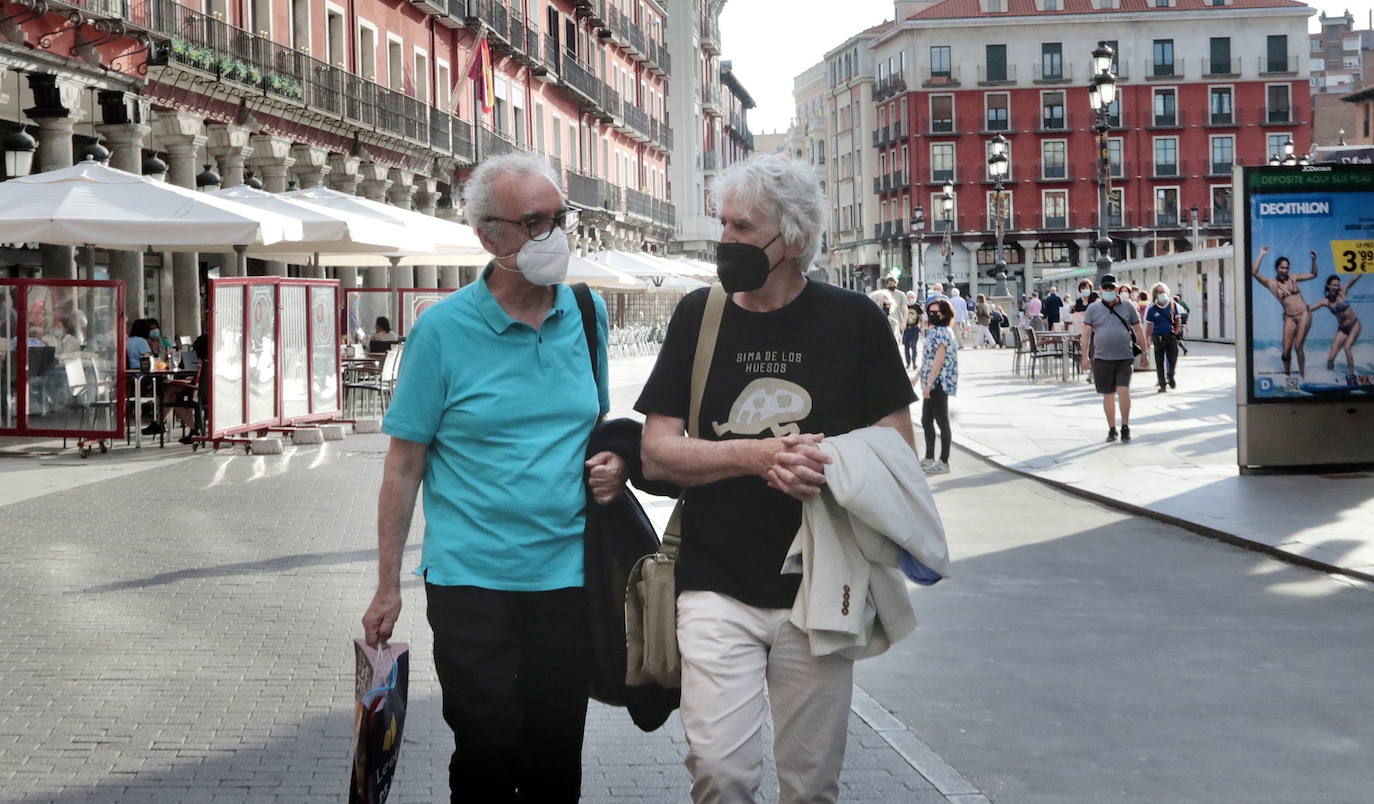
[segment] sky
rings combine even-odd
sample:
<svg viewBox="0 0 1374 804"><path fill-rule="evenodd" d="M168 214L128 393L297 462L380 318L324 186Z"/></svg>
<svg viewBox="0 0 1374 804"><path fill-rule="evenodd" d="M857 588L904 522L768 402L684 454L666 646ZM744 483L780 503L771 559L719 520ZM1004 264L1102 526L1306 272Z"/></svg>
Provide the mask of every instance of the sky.
<svg viewBox="0 0 1374 804"><path fill-rule="evenodd" d="M893 16L893 3L889 0L790 0L785 4L787 14L778 14L779 0L728 0L719 18L723 58L732 60L734 74L756 102L757 108L749 112L749 127L755 134L787 128L794 114L792 91L794 77L820 61L827 50L837 46L850 36ZM1311 6L1332 15L1348 10L1355 16L1357 28L1367 28L1374 0L1308 0ZM1319 30L1314 14L1310 26L1312 31Z"/></svg>

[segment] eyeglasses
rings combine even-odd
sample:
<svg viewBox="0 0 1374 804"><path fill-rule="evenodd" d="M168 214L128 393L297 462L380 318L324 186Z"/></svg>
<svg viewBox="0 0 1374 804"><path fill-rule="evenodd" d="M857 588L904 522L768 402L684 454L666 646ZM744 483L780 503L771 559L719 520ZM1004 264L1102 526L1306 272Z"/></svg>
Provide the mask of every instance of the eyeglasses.
<svg viewBox="0 0 1374 804"><path fill-rule="evenodd" d="M492 216L485 217L484 221L497 221L519 226L524 228L530 240L541 241L548 239L556 228L567 234L576 229L580 216L580 211L572 208L564 208L551 218L543 215L532 215L520 220L515 220Z"/></svg>

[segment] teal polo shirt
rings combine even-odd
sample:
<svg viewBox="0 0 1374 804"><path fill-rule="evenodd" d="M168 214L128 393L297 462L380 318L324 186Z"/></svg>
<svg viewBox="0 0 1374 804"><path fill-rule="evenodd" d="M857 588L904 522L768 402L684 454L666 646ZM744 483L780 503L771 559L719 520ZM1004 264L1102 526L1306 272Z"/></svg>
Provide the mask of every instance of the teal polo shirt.
<svg viewBox="0 0 1374 804"><path fill-rule="evenodd" d="M599 383L594 381L582 322L572 289L558 284L555 301L538 331L508 316L485 284L490 266L481 278L429 308L408 333L394 397L383 420L383 431L393 437L428 445L422 496L426 523L421 562L415 573L438 585L468 585L497 590L538 591L583 586L584 463L590 435L598 417L610 410L607 377L607 316L604 301L593 292L597 318Z"/></svg>

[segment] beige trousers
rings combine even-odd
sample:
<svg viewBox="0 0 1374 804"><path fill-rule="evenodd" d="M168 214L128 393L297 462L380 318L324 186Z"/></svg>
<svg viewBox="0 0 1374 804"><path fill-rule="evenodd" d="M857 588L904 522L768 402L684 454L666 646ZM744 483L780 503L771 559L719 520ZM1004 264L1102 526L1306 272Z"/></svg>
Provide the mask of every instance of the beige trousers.
<svg viewBox="0 0 1374 804"><path fill-rule="evenodd" d="M806 634L789 622L790 609L771 609L748 606L728 596L711 592L687 591L679 594L677 631L682 659L682 719L689 746L686 764L692 776L692 800L698 804L743 804L757 801L763 775L761 736L766 711L765 682L774 726L774 750L780 789L779 804L828 803L837 801L852 692L853 662L840 656L813 657Z"/></svg>

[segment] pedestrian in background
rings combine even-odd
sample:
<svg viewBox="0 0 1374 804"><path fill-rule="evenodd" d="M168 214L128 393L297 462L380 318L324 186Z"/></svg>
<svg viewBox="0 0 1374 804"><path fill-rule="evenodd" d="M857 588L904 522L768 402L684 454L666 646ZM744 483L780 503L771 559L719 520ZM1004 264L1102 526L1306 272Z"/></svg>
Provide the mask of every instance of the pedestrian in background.
<svg viewBox="0 0 1374 804"><path fill-rule="evenodd" d="M625 472L623 460L609 451L585 458L593 426L608 410L606 308L599 296L591 295L599 348L591 356L575 291L563 283L570 262L568 233L577 223L559 188L560 178L541 156L523 153L489 157L471 174L462 192L466 217L492 258L478 279L424 312L409 335L397 385L381 429L391 437L378 502L378 587L362 621L368 646L389 640L402 606L400 570L417 494L423 481L425 534L417 575L423 578L444 718L455 735L448 776L451 802L576 802L580 797L583 735L590 682L583 548L587 494L603 505L618 495Z"/></svg>
<svg viewBox="0 0 1374 804"><path fill-rule="evenodd" d="M952 442L949 415L949 399L957 392L958 372L958 343L950 326L955 315L950 300L936 299L926 304L926 315L930 325L924 342L922 365L918 376L922 399L922 425L925 444L925 453L921 465L928 474L948 473ZM937 426L940 439L940 455L935 458L935 443Z"/></svg>
<svg viewBox="0 0 1374 804"><path fill-rule="evenodd" d="M1151 339L1153 344L1158 390L1164 393L1168 389L1176 388L1175 374L1179 351L1178 346L1178 336L1182 326L1180 311L1177 304L1172 300L1167 285L1161 282L1153 286L1154 303L1148 306L1145 317L1150 326Z"/></svg>
<svg viewBox="0 0 1374 804"><path fill-rule="evenodd" d="M1055 287L1051 287L1042 304L1042 314L1044 315L1047 328L1052 331L1060 329L1061 319L1061 313L1064 306L1064 300L1059 296Z"/></svg>
<svg viewBox="0 0 1374 804"><path fill-rule="evenodd" d="M1106 274L1100 281L1100 299L1088 306L1083 323L1083 332L1080 337L1083 370L1089 370L1097 392L1103 395L1103 408L1109 428L1106 440L1112 442L1118 440L1117 409L1119 405L1121 426L1119 437L1124 443L1131 440L1129 420L1131 406L1130 387L1134 360L1132 346L1134 341L1143 355L1147 345L1134 302L1119 296L1114 275Z"/></svg>
<svg viewBox="0 0 1374 804"><path fill-rule="evenodd" d="M699 413L699 438L686 438L694 354L711 289L695 290L678 304L653 371L635 406L646 417L642 446L645 475L685 486L677 580L677 633L682 662L681 719L688 743L687 763L695 802L751 802L758 799L763 777L762 730L771 707L780 802L836 802L853 690L853 660L837 652L814 655L809 634L791 621L802 576L779 571L802 522L802 501L815 498L824 487L827 458L818 441L872 425L893 427L910 446L912 388L882 316L864 296L806 278L805 271L819 251L828 206L814 171L808 163L776 153L731 164L711 183L711 202L724 225L716 263L726 299ZM745 353L782 354L787 362L736 360ZM754 405L765 397L793 402L761 413Z"/></svg>
<svg viewBox="0 0 1374 804"><path fill-rule="evenodd" d="M954 332L958 340L962 343L967 341L970 329L970 317L968 308L958 288L956 287L951 289L949 300L953 312Z"/></svg>
<svg viewBox="0 0 1374 804"><path fill-rule="evenodd" d="M944 284L940 283L935 283L931 286L930 290L925 299L925 303L928 304L932 299L939 298L948 298L945 294Z"/></svg>
<svg viewBox="0 0 1374 804"><path fill-rule="evenodd" d="M1042 304L1038 292L1032 291L1026 301L1023 310L1025 320L1028 327L1033 330L1042 331L1045 329L1044 320L1042 316Z"/></svg>
<svg viewBox="0 0 1374 804"><path fill-rule="evenodd" d="M906 296L908 301L906 326L903 332L904 359L906 367L911 371L917 368L918 347L922 324L922 306L915 291L907 291Z"/></svg>
<svg viewBox="0 0 1374 804"><path fill-rule="evenodd" d="M991 306L987 300L985 294L978 293L974 311L974 318L976 329L974 337L974 348L984 348L984 345L996 345L990 331L990 327L992 320L992 311Z"/></svg>
<svg viewBox="0 0 1374 804"><path fill-rule="evenodd" d="M1002 308L994 303L989 324L989 332L996 348L1003 348L1002 332L1003 328L1009 326L1009 322Z"/></svg>

